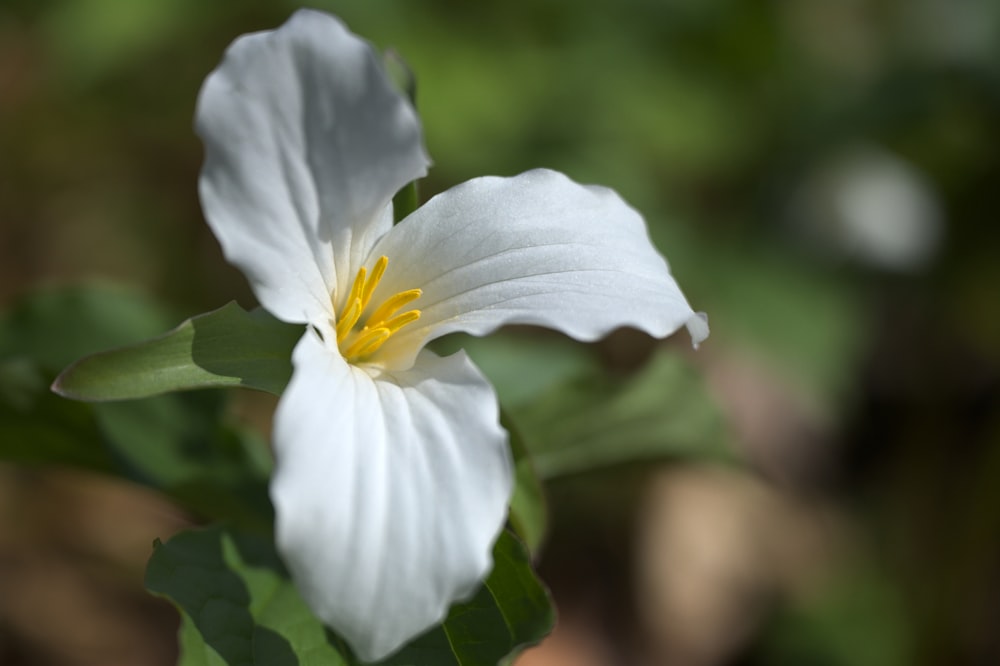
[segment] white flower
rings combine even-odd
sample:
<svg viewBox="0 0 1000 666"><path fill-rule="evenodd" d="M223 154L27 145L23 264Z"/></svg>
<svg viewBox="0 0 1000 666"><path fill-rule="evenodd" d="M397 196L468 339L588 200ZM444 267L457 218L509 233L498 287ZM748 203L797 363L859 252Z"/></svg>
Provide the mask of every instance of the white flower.
<svg viewBox="0 0 1000 666"><path fill-rule="evenodd" d="M196 124L207 151L199 188L205 214L228 259L244 272L261 304L280 320L309 324L293 355L294 373L277 409L274 436L276 469L271 486L278 546L302 594L319 618L339 632L363 660L380 659L444 618L451 603L471 595L491 569L491 548L505 521L512 485L512 463L493 388L463 352L443 358L424 348L428 341L457 330L482 335L508 323L547 325L580 340L593 340L620 326L632 326L662 337L687 324L696 343L709 333L703 318L694 314L648 238L643 219L609 189L577 185L556 172L536 170L511 178L486 177L472 180L434 198L394 227L390 199L401 186L424 175L428 164L415 111L389 82L373 49L329 15L301 10L279 29L240 37L205 83L199 97Z"/></svg>

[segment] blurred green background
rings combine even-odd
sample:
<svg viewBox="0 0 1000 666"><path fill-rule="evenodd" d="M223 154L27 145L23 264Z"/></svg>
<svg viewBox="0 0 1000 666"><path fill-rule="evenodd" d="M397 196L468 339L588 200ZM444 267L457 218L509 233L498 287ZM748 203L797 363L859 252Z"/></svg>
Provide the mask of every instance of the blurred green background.
<svg viewBox="0 0 1000 666"><path fill-rule="evenodd" d="M477 175L511 175L540 165L616 189L642 213L692 305L711 316L712 337L694 354L683 333L662 344L624 330L593 346L533 331L515 331L472 347L525 438L542 440L536 466L547 483L552 521L539 566L560 607L562 620L551 642L524 656L524 664L975 664L1000 662L1000 249L994 198L1000 185L1000 4L989 0L546 0L493 2L345 0L312 5L339 14L355 32L402 55L418 78L417 101L435 167L420 189L425 196ZM77 355L146 336L235 298L248 307L254 302L241 275L227 264L201 217L195 188L202 150L190 126L198 87L237 34L279 26L296 6L285 1L197 2L190 0L0 0L0 276L1 417L14 423L60 367ZM44 464L26 448L0 468L0 664L167 664L173 659L173 615L141 594L141 574L150 544L198 517L134 485L69 468L109 469L85 453L54 470ZM244 393L225 409L227 419L265 431L273 401ZM96 282L126 286L103 299L54 291L59 285ZM115 299L156 303L94 313ZM151 307L141 326L115 319Z"/></svg>

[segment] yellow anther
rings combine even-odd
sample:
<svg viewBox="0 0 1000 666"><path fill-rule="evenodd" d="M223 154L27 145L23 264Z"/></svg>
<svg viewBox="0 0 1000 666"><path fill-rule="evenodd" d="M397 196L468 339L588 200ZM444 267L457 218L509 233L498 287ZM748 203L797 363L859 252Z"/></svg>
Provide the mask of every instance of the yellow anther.
<svg viewBox="0 0 1000 666"><path fill-rule="evenodd" d="M350 361L369 355L379 348L392 334L391 330L381 327L376 329L367 330L358 337L358 339L351 344L343 354Z"/></svg>
<svg viewBox="0 0 1000 666"><path fill-rule="evenodd" d="M419 319L421 315L420 310L411 310L395 316L386 321L381 324L380 328L384 328L390 331L390 333L394 333L403 327Z"/></svg>
<svg viewBox="0 0 1000 666"><path fill-rule="evenodd" d="M349 305L336 324L336 333L338 345L340 344L357 322L362 312L362 303L360 298L354 298Z"/></svg>
<svg viewBox="0 0 1000 666"><path fill-rule="evenodd" d="M404 306L420 297L423 292L419 289L412 289L395 294L382 303L368 318L369 326L378 326L391 317Z"/></svg>
<svg viewBox="0 0 1000 666"><path fill-rule="evenodd" d="M371 277L367 281L361 294L362 309L367 306L375 289L380 281L385 271L389 259L383 255L378 260L373 268Z"/></svg>
<svg viewBox="0 0 1000 666"><path fill-rule="evenodd" d="M397 331L420 318L420 310L410 310L399 313L402 308L420 297L422 292L419 288L403 291L389 297L374 309L368 316L364 316L375 291L387 268L388 258L382 255L372 268L370 275L365 267L360 268L348 294L342 305L343 309L337 318L335 326L337 344L345 358L350 362L364 361L375 352Z"/></svg>
<svg viewBox="0 0 1000 666"><path fill-rule="evenodd" d="M356 299L362 299L362 295L366 284L366 274L367 272L365 267L361 267L358 272L347 297L344 302L348 308ZM362 302L362 309L364 304Z"/></svg>

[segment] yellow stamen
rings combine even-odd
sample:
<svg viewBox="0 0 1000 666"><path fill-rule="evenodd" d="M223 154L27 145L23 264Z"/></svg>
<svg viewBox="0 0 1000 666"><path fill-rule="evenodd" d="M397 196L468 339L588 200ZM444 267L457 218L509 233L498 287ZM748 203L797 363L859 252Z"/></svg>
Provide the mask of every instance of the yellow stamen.
<svg viewBox="0 0 1000 666"><path fill-rule="evenodd" d="M403 327L419 319L421 315L420 310L411 310L395 316L386 321L381 324L380 328L384 328L390 331L390 333L394 333Z"/></svg>
<svg viewBox="0 0 1000 666"><path fill-rule="evenodd" d="M369 276L367 268L361 267L342 306L343 310L337 318L335 328L337 343L344 357L350 362L365 361L383 345L391 336L404 327L420 318L420 311L414 309L399 313L402 308L420 297L422 293L420 289L411 289L397 293L386 299L367 316L363 316L387 268L388 258L382 255L372 268Z"/></svg>
<svg viewBox="0 0 1000 666"><path fill-rule="evenodd" d="M368 317L369 326L378 326L391 317L402 307L420 297L423 292L419 289L412 289L395 294L387 299Z"/></svg>
<svg viewBox="0 0 1000 666"><path fill-rule="evenodd" d="M340 344L357 322L362 312L362 308L361 299L355 298L336 324L336 333L338 345Z"/></svg>
<svg viewBox="0 0 1000 666"><path fill-rule="evenodd" d="M383 255L378 260L373 268L371 277L366 283L361 295L362 309L367 306L375 289L380 281L385 271L389 259Z"/></svg>
<svg viewBox="0 0 1000 666"><path fill-rule="evenodd" d="M352 344L347 349L343 355L350 361L369 355L381 346L393 334L389 329L379 327L371 330L367 330Z"/></svg>
<svg viewBox="0 0 1000 666"><path fill-rule="evenodd" d="M347 297L344 302L347 307L357 299L361 299L366 283L366 267L361 267L358 272Z"/></svg>
<svg viewBox="0 0 1000 666"><path fill-rule="evenodd" d="M356 323L363 310L362 296L366 282L367 268L361 267L358 272L344 303L344 310L337 319L335 327L338 344L342 342L345 336Z"/></svg>

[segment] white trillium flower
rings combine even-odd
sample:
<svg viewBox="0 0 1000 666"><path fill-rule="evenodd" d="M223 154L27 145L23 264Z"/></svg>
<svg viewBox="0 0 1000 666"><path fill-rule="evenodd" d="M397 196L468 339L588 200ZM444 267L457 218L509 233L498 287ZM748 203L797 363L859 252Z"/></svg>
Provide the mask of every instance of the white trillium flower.
<svg viewBox="0 0 1000 666"><path fill-rule="evenodd" d="M509 323L545 325L587 342L625 325L664 337L686 324L696 344L709 334L704 317L693 312L649 239L643 219L610 189L578 185L555 171L535 170L512 178L480 177L437 196L393 227L391 198L402 186L425 175L428 162L416 113L389 81L373 48L327 14L303 10L277 30L239 37L202 87L195 122L207 150L199 188L205 214L228 259L244 272L262 306L280 320L309 325L293 353L293 376L277 408L273 438L277 466L271 484L278 547L302 595L318 617L342 635L363 660L379 660L443 619L452 603L470 597L492 568L491 548L505 522L513 484L512 462L493 387L463 352L441 358L424 347L428 341L458 330L481 336Z"/></svg>

